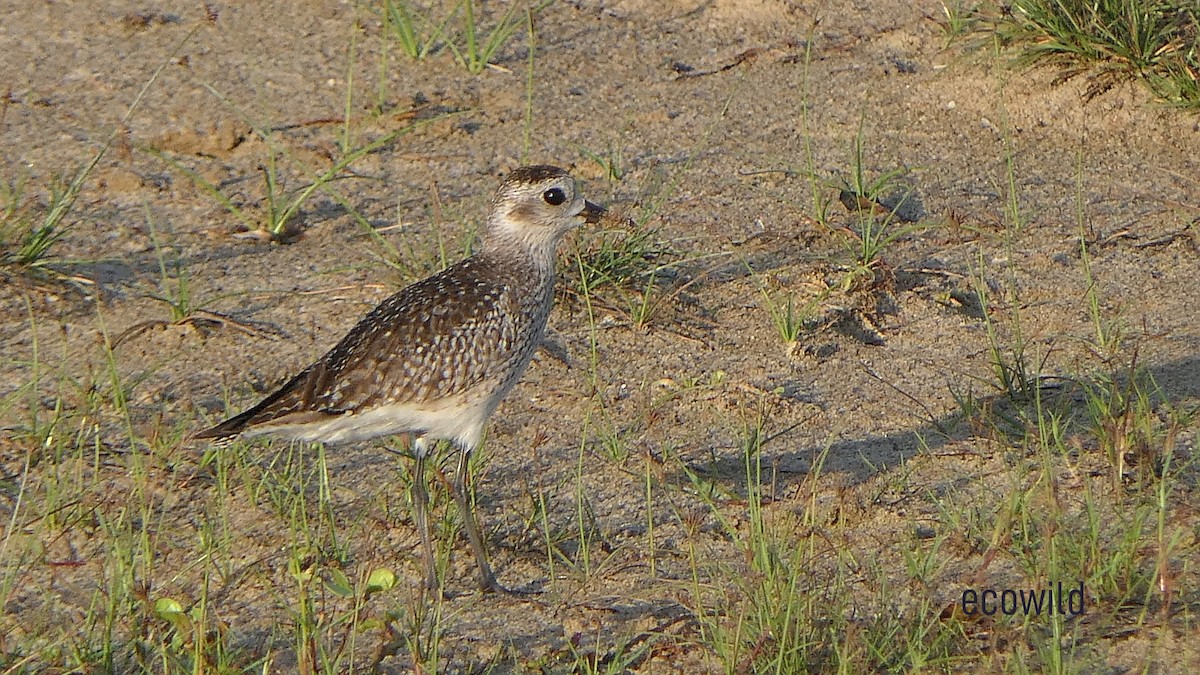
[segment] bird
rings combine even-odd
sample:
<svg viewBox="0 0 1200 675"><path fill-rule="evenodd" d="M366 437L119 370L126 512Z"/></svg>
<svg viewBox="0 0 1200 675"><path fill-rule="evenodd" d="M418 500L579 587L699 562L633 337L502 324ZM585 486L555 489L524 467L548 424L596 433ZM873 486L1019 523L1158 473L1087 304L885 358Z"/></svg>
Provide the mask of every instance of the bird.
<svg viewBox="0 0 1200 675"><path fill-rule="evenodd" d="M480 444L489 417L522 376L543 339L554 300L556 247L569 232L587 223L598 223L607 211L584 198L570 173L553 165L533 165L516 168L505 177L494 194L477 252L440 272L405 287L372 309L328 352L251 408L195 435L219 447L238 437L271 436L297 441L330 444L357 442L384 436L409 434L415 465L413 472L413 522L419 532L426 590L438 587L429 523L425 471L431 448L443 439L458 449L457 471L452 490L478 566L478 585L484 592L507 591L495 578L469 497L469 459Z"/></svg>

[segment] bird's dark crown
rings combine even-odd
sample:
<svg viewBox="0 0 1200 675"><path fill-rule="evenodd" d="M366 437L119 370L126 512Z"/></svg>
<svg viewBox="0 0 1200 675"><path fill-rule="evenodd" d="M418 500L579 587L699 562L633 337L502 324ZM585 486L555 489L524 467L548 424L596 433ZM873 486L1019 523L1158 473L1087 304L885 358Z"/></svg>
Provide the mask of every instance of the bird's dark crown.
<svg viewBox="0 0 1200 675"><path fill-rule="evenodd" d="M520 183L535 183L568 175L566 171L558 167L550 165L532 165L520 167L514 170L507 175L504 181L505 184Z"/></svg>

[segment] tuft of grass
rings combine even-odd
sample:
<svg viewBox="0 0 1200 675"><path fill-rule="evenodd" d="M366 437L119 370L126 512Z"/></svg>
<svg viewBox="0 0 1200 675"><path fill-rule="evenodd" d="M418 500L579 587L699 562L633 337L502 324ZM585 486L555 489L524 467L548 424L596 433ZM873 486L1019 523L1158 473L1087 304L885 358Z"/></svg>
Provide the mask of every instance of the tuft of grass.
<svg viewBox="0 0 1200 675"><path fill-rule="evenodd" d="M906 173L901 169L894 169L869 179L866 167L862 121L853 142L849 177L839 176L839 199L854 218L852 226L838 230L848 237L852 266L843 277L841 284L844 290L873 287L879 280L885 265L883 258L889 247L900 239L929 228L929 224L920 222L905 222L900 216L912 193L896 180Z"/></svg>
<svg viewBox="0 0 1200 675"><path fill-rule="evenodd" d="M66 234L67 226L64 222L72 207L84 180L88 173L81 169L69 184L57 177L50 180L48 204L40 209L26 204L24 191L28 177L22 176L10 181L0 181L0 265L32 270L46 265L51 248ZM40 216L29 211L41 211Z"/></svg>
<svg viewBox="0 0 1200 675"><path fill-rule="evenodd" d="M580 147L580 152L582 156L600 168L606 181L611 187L620 182L626 172L624 168L623 157L619 139L616 143L611 141L603 152L596 152L584 147Z"/></svg>
<svg viewBox="0 0 1200 675"><path fill-rule="evenodd" d="M385 34L391 36L402 52L413 60L422 60L438 46L440 40L444 39L446 26L454 17L461 3L457 4L438 21L431 18L432 9L428 14L415 9L405 0L385 0L382 10ZM385 40L384 47L389 43Z"/></svg>
<svg viewBox="0 0 1200 675"><path fill-rule="evenodd" d="M686 281L681 281L681 267L710 258L725 258L725 253L710 254L656 264L660 256L670 255L671 251L657 242L657 228L621 229L582 234L573 242L575 266L569 268L564 293L594 301L623 315L632 327L639 330L647 329L651 321L690 287L703 281L710 272L702 271Z"/></svg>
<svg viewBox="0 0 1200 675"><path fill-rule="evenodd" d="M949 46L951 42L972 32L979 20L978 12L980 3L974 2L965 2L961 0L942 0L941 5L943 18L937 21L945 34L945 45Z"/></svg>
<svg viewBox="0 0 1200 675"><path fill-rule="evenodd" d="M1102 373L1081 383L1090 435L1105 458L1110 470L1114 488L1119 488L1136 472L1137 484L1146 484L1162 473L1164 467L1163 448L1170 430L1179 426L1179 422L1171 422L1165 426L1159 410L1162 395L1152 376L1138 366L1136 352L1131 358L1132 362L1121 378L1115 373ZM1169 421L1177 415L1168 408L1164 414Z"/></svg>
<svg viewBox="0 0 1200 675"><path fill-rule="evenodd" d="M773 324L779 337L786 343L793 343L797 341L808 320L812 317L812 310L816 307L816 302L811 302L798 311L795 306L795 294L788 292L782 293L783 299L779 300L778 296L772 297L764 287L761 291Z"/></svg>
<svg viewBox="0 0 1200 675"><path fill-rule="evenodd" d="M799 94L800 104L800 134L803 139L805 170L809 189L810 215L815 222L824 227L829 227L830 211L834 200L830 198L828 187L824 179L818 170L813 140L816 136L811 125L810 71L812 63L812 53L817 24L815 21L809 28L804 44L803 69L801 88Z"/></svg>
<svg viewBox="0 0 1200 675"><path fill-rule="evenodd" d="M190 276L182 258L178 251L174 251L172 255L168 255L166 248L160 239L152 219L148 219L151 239L155 249L159 272L158 292L150 296L168 306L170 323L176 324L189 320L194 314L198 304L194 301Z"/></svg>
<svg viewBox="0 0 1200 675"><path fill-rule="evenodd" d="M433 593L431 598L426 593L413 593L403 606L390 612L389 617L392 632L401 636L401 640L412 662L412 673L435 673L444 671L443 654L443 643L447 626L445 600L442 593Z"/></svg>
<svg viewBox="0 0 1200 675"><path fill-rule="evenodd" d="M998 15L993 30L1004 43L1016 46L1019 51L1016 61L1020 65L1048 65L1061 69L1060 82L1086 73L1091 82L1084 96L1089 99L1105 92L1120 82L1135 79L1143 83L1162 101L1170 105L1200 110L1200 8L1191 0L1014 0Z"/></svg>
<svg viewBox="0 0 1200 675"><path fill-rule="evenodd" d="M975 294L979 301L986 330L989 362L992 373L991 384L995 391L1014 403L1027 403L1035 400L1043 379L1044 360L1038 361L1034 358L1022 327L1020 307L1015 299L1009 298L1008 313L1010 320L1006 327L1007 340L1001 335L1001 327L995 319L998 311L991 301L990 288L983 269L983 260L979 259L980 271L973 277Z"/></svg>
<svg viewBox="0 0 1200 675"><path fill-rule="evenodd" d="M92 157L77 170L69 181L57 176L52 178L47 190L49 194L45 206L31 208L23 198L27 177L21 177L11 180L0 180L0 266L9 266L29 270L44 268L54 245L64 237L69 227L69 218L86 182L117 139L122 134L147 93L167 65L192 38L198 28L185 35L168 56L148 78L126 110L120 121Z"/></svg>
<svg viewBox="0 0 1200 675"><path fill-rule="evenodd" d="M659 230L653 227L634 227L581 231L572 239L573 257L577 263L567 285L575 295L593 294L606 288L639 288L655 266L654 260L669 252L659 241Z"/></svg>
<svg viewBox="0 0 1200 675"><path fill-rule="evenodd" d="M523 17L517 11L517 3L511 3L497 23L485 35L476 19L474 0L461 0L460 5L463 9L462 45L450 40L447 45L457 62L472 74L478 74L491 65L492 60L496 54L521 26Z"/></svg>
<svg viewBox="0 0 1200 675"><path fill-rule="evenodd" d="M544 0L521 11L521 3L512 2L493 26L486 29L480 21L475 0L457 0L451 5L444 3L439 19L433 8L422 9L405 0L385 0L382 10L385 34L411 59L419 61L444 49L449 51L454 61L474 76L491 67L495 68L493 61L496 55L524 25L532 24L532 16L551 4L553 0ZM386 51L389 40L385 40L381 70L388 62ZM457 30L450 29L457 23Z"/></svg>
<svg viewBox="0 0 1200 675"><path fill-rule="evenodd" d="M54 245L64 237L70 228L69 218L86 182L120 133L119 127L88 162L79 168L68 181L59 175L51 178L47 191L48 195L44 205L31 206L26 200L24 193L28 177L20 177L7 181L0 181L0 265L31 270L42 268L50 261L49 254ZM140 102L141 93L128 110L124 120L128 120ZM149 86L149 81L142 90L142 95Z"/></svg>
<svg viewBox="0 0 1200 675"><path fill-rule="evenodd" d="M259 133L270 145L266 163L258 167L263 174L264 193L263 204L257 209L258 213L239 206L216 185L206 179L202 174L156 148L145 148L148 152L191 179L195 184L219 202L236 219L246 227L246 237L266 240L276 243L290 243L303 233L303 228L294 221L301 209L318 188L330 194L329 183L339 178L339 174L355 161L365 155L362 148L348 154L324 171L319 173L307 184L290 191L286 190L277 164L278 156L282 151L266 132Z"/></svg>
<svg viewBox="0 0 1200 675"><path fill-rule="evenodd" d="M759 282L759 292L777 335L787 345L795 344L805 330L811 329L818 310L830 296L833 289L826 287L819 293L798 306L797 301L798 292L788 290L772 290L766 278ZM754 270L746 263L747 270L754 276Z"/></svg>

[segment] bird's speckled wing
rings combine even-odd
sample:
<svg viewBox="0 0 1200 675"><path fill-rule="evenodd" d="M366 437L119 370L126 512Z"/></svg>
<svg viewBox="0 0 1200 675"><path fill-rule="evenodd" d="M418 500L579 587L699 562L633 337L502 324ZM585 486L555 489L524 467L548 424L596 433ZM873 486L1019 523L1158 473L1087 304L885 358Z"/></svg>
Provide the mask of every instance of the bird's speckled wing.
<svg viewBox="0 0 1200 675"><path fill-rule="evenodd" d="M253 408L197 435L200 439L232 436L250 427L286 417L297 422L311 412L314 417L342 414L389 403L418 404L459 394L495 376L495 371L504 367L514 352L521 316L512 289L478 258L469 258L446 270L416 283L391 296L364 317L332 350Z"/></svg>

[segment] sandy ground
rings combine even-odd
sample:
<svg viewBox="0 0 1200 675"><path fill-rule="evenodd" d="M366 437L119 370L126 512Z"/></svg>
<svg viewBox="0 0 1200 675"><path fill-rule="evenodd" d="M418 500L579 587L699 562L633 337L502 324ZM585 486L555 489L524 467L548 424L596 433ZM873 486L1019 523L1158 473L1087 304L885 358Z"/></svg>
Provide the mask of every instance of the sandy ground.
<svg viewBox="0 0 1200 675"><path fill-rule="evenodd" d="M687 604L686 513L699 513L703 556L737 565L740 554L685 484L680 465L706 472L734 504L744 485L738 446L744 420L768 410L764 461L780 511L803 509L815 456L829 448L820 478L822 500L851 521L849 541L901 575L916 526L941 526L923 494L957 491L993 500L1012 457L960 428L953 390L990 394L986 324L961 299L982 269L1003 327L1018 308L1025 338L1048 374L1077 375L1097 368L1078 238L1085 233L1103 312L1124 321L1130 343L1170 400L1185 408L1200 399L1200 296L1194 220L1200 212L1200 117L1154 107L1137 85L1121 85L1086 103L1084 77L1053 87L1053 71L1012 71L986 53L946 47L937 2L589 1L555 3L537 17L531 125L525 123L528 46L524 30L497 54L495 68L472 77L443 53L415 63L400 54L381 72L381 22L370 8L347 2L109 2L2 2L0 148L6 178L28 173L30 187L75 170L116 134L77 204L55 268L84 282L30 282L8 277L0 290L0 393L21 402L5 410L4 470L17 477L26 453L21 436L35 347L43 363L41 402L84 406L88 382L106 381L102 338L171 314L161 295L160 260L188 279L194 304L256 330L202 321L134 333L113 351L137 435L173 439L240 409L320 354L382 297L435 268L438 239L455 259L503 173L526 161L571 167L590 198L649 218L667 270L651 320L635 327L617 290L603 294L593 329L581 298L565 295L550 324L570 359L539 358L492 423L478 496L500 578L506 584L548 586L545 544L533 523L533 496L543 495L551 529L570 534L583 493L604 563L590 578L558 581L536 600L472 594L469 551L460 540L450 573L443 660L467 672L493 661L530 666L580 635L676 635L696 639ZM822 309L829 323L786 346L771 324L761 288L808 297L836 277L849 213L834 203L830 228L815 223L810 170L828 182L850 174L853 140L861 134L869 174L901 170L923 221L939 225L895 242L884 255L892 282L865 301L837 294ZM419 578L414 535L399 492L396 456L365 443L329 452L334 508L353 572L390 565L407 594ZM287 609L287 536L268 508L235 491L232 526L244 570L214 600L236 646L291 643L270 628ZM217 185L238 206L260 206L269 148L250 127L273 128L286 188L294 189L340 155L348 85L352 92L349 144L358 147L419 120L420 127L353 163L355 177L332 184L346 205L320 192L299 213L303 235L285 246L235 238L241 225L220 202L157 152ZM196 533L215 508L214 486L196 466L197 452L166 440L153 457L163 519L155 589L184 599L194 593ZM46 544L46 558L83 561L52 573L35 564L4 609L7 630L80 620L101 562L96 543L79 530ZM978 565L979 552L954 552L929 592L950 602ZM714 668L700 650L682 648L641 662L651 670ZM130 449L123 419L90 419L100 427L119 468ZM646 472L663 488L651 509L657 531L654 575L648 571ZM1112 643L1095 657L1118 672L1150 647ZM1011 177L1024 227L1005 239ZM612 181L588 153L619 159L621 179ZM98 481L123 495L124 472L113 468ZM1161 658L1164 672L1195 656L1194 647ZM402 252L406 273L384 264L389 244ZM408 656L398 648L381 667L404 671ZM347 204L382 233L383 245L347 212ZM600 439L616 435L628 452L607 454ZM1178 452L1195 452L1195 428L1181 435ZM281 448L259 444L248 450L268 458Z"/></svg>

